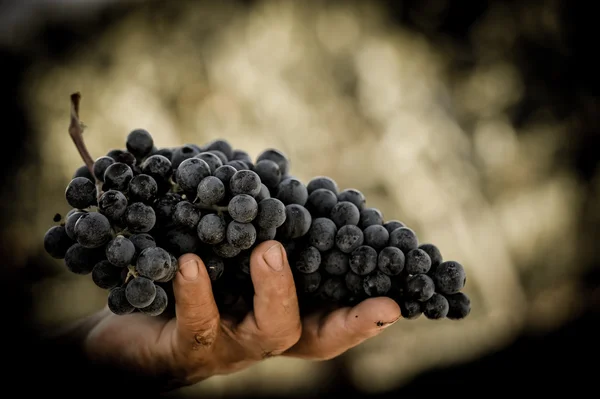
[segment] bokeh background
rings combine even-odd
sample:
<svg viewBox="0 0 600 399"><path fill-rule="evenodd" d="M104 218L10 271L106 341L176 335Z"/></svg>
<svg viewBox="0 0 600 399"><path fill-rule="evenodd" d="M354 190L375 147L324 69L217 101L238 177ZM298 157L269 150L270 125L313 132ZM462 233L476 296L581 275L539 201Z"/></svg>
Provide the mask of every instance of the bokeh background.
<svg viewBox="0 0 600 399"><path fill-rule="evenodd" d="M369 205L381 209L387 219L400 219L414 229L422 241L437 243L446 259L457 259L466 267L468 282L465 291L472 299L472 313L465 321L400 321L377 337L331 361L318 363L277 357L234 375L215 377L173 395L224 397L283 395L306 397L329 393L382 394L393 391L406 393L437 384L460 384L463 393L476 393L480 386L469 381L468 365L495 372L533 384L534 379L516 375L523 359L534 357L564 373L560 343L567 339L573 351L581 331L570 332L550 349L495 362L496 368L485 369L489 355L550 342L555 331L598 308L598 246L600 211L600 173L598 162L597 70L585 43L592 28L581 19L586 9L575 11L564 1L453 2L448 0L406 1L237 1L201 2L171 1L18 1L0 3L0 40L3 64L9 69L6 115L18 128L4 128L2 137L17 140L3 184L2 252L9 254L5 282L13 291L15 278L27 312L15 313L30 326L46 331L92 313L105 305L106 293L93 285L90 278L73 275L43 252L42 239L55 214L68 212L63 190L82 162L67 133L70 93L82 92L81 117L87 127L85 139L94 159L123 144L128 131L140 127L149 130L160 147L225 139L254 156L267 147L279 148L291 158L293 174L305 181L317 175L329 175L343 188L355 187L365 193ZM533 374L542 366L531 364Z"/></svg>

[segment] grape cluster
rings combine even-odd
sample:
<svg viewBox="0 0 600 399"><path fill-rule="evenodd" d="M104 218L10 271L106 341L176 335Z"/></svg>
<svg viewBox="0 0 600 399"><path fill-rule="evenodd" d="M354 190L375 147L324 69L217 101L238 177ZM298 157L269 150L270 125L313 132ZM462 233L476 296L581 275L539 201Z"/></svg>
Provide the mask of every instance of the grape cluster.
<svg viewBox="0 0 600 399"><path fill-rule="evenodd" d="M365 196L356 189L340 189L330 177L317 176L305 184L290 174L290 162L283 153L275 149L266 149L254 160L244 150L235 150L226 140L217 140L202 146L188 144L174 148L157 148L152 137L146 130L136 129L127 136L125 149L112 150L95 161L92 170L84 166L76 171L65 192L66 201L73 209L48 230L44 239L45 250L54 258L63 259L69 271L79 274L90 274L98 287L108 290L108 306L113 313L121 315L137 311L157 316L172 308L174 301L171 281L178 271L178 257L186 253L196 253L203 259L213 284L215 298L221 310L226 311L243 302L251 310L253 291L249 267L251 250L261 242L276 239L284 245L292 268L302 312L332 305L351 305L370 297L387 296L399 303L404 318L413 319L423 314L430 319L462 319L470 313L470 300L462 291L466 281L465 270L459 262L443 260L439 249L434 244L420 244L414 231L397 220L386 220L378 209L367 206Z"/></svg>

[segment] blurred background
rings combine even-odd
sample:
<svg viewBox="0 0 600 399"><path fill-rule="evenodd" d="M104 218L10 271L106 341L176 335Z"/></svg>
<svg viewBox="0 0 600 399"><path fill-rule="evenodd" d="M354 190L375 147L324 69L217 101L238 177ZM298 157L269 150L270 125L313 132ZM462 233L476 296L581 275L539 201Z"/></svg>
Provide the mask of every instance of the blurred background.
<svg viewBox="0 0 600 399"><path fill-rule="evenodd" d="M464 394L477 394L483 384L512 392L519 383L540 392L572 383L571 391L592 382L580 356L596 353L600 302L598 257L600 209L599 128L597 65L587 41L593 37L592 12L567 1L304 1L27 1L0 1L0 61L7 70L2 74L4 130L2 216L3 292L10 300L5 313L25 327L3 326L7 342L36 339L31 331L51 329L97 311L106 304L106 292L94 286L90 278L69 274L61 263L45 255L41 241L55 214L68 212L63 190L82 162L67 132L70 93L82 92L81 117L87 127L85 139L94 159L123 144L128 131L140 127L149 130L160 147L224 139L255 156L264 148L277 147L291 157L293 174L305 181L317 175L329 175L343 188L355 187L365 193L369 205L381 209L386 219L401 219L416 231L422 242L436 243L446 259L459 260L469 276L465 292L472 298L472 313L464 321L401 321L377 337L331 361L318 363L276 357L237 374L213 378L171 394L187 397L316 397L328 395L413 395L458 389ZM23 347L29 363L36 363L36 352ZM35 382L35 372L15 373Z"/></svg>

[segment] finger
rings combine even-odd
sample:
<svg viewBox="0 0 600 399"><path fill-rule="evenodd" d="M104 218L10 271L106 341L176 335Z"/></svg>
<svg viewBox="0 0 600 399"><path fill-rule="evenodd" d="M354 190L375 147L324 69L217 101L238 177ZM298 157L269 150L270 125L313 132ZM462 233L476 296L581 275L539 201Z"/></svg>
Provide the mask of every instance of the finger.
<svg viewBox="0 0 600 399"><path fill-rule="evenodd" d="M211 282L205 266L201 259L193 254L186 254L179 258L180 268L173 281L176 306L176 320L178 345L184 353L188 353L190 349L196 349L212 347L217 334L219 322L219 312L213 296Z"/></svg>
<svg viewBox="0 0 600 399"><path fill-rule="evenodd" d="M298 343L288 350L285 354L289 356L322 360L330 359L339 355L369 338L373 337L397 321L401 316L400 309L396 302L389 298L370 298L353 307L340 308L325 316L317 315L307 318L303 324L303 333Z"/></svg>
<svg viewBox="0 0 600 399"><path fill-rule="evenodd" d="M263 357L279 354L289 348L297 342L301 334L301 323L294 281L284 248L277 241L265 241L255 248L251 256L250 265L251 278L254 286L254 311L248 315L240 325L238 330L250 333L248 338L257 341Z"/></svg>

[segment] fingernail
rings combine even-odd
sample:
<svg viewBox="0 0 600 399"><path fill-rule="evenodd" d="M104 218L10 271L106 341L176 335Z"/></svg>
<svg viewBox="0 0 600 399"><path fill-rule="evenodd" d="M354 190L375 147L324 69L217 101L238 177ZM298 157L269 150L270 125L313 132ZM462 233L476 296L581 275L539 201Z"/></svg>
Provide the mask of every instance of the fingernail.
<svg viewBox="0 0 600 399"><path fill-rule="evenodd" d="M195 260L189 260L180 267L180 272L185 280L192 281L196 279L199 273L198 264Z"/></svg>
<svg viewBox="0 0 600 399"><path fill-rule="evenodd" d="M281 271L283 268L283 252L282 254L283 249L280 244L276 244L272 246L263 254L263 258L269 267L275 271Z"/></svg>

